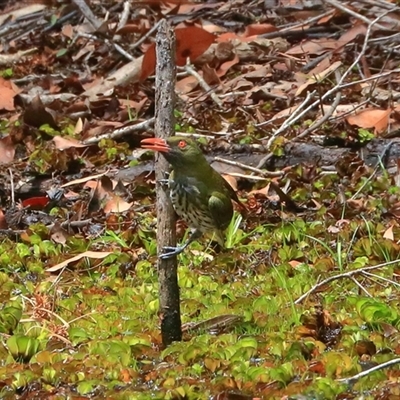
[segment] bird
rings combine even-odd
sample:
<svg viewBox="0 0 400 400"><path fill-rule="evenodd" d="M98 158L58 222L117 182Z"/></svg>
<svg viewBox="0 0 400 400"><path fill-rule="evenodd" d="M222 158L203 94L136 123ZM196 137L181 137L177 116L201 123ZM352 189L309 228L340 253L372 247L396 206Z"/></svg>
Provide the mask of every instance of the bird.
<svg viewBox="0 0 400 400"><path fill-rule="evenodd" d="M141 148L160 152L170 164L172 170L168 179L169 196L177 215L188 224L192 231L187 241L182 246L167 246L163 248L163 252L159 257L165 260L181 253L194 241L198 239L205 233L214 233L214 237L223 248L224 244L224 232L231 222L234 210L232 200L239 205L240 209L244 211L245 207L240 201L236 193L226 180L211 166L194 140L186 137L172 136L166 139L156 138L146 138L141 141Z"/></svg>

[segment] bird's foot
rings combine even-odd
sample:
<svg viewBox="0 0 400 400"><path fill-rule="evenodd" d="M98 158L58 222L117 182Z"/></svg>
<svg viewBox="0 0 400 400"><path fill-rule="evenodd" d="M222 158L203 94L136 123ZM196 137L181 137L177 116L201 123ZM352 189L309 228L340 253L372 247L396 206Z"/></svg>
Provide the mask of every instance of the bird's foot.
<svg viewBox="0 0 400 400"><path fill-rule="evenodd" d="M165 187L168 187L169 180L166 178L162 179L159 179L157 182L161 185Z"/></svg>
<svg viewBox="0 0 400 400"><path fill-rule="evenodd" d="M175 256L179 254L184 250L186 246L176 246L178 247L170 246L164 246L163 249L163 253L159 255L159 258L162 259L168 259Z"/></svg>

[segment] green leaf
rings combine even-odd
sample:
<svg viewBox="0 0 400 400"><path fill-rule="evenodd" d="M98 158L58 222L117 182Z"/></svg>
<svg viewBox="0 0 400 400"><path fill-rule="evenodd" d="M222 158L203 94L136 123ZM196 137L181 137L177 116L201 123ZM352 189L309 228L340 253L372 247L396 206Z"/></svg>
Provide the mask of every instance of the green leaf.
<svg viewBox="0 0 400 400"><path fill-rule="evenodd" d="M68 50L66 48L62 48L64 49L60 49L56 54L56 57L60 57L64 56L67 52Z"/></svg>
<svg viewBox="0 0 400 400"><path fill-rule="evenodd" d="M90 335L87 332L87 331L82 328L78 327L71 327L69 330L69 338L74 345L84 342L90 339Z"/></svg>
<svg viewBox="0 0 400 400"><path fill-rule="evenodd" d="M374 323L383 322L392 323L398 318L398 314L395 309L391 308L386 304L370 298L368 298L359 300L356 304L357 311L363 320L369 323Z"/></svg>

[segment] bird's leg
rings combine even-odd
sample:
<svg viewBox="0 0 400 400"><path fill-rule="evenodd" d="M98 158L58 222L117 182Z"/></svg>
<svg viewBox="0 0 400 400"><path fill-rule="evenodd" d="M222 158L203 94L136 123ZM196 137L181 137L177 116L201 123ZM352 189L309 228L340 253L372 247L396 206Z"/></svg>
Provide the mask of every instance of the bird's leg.
<svg viewBox="0 0 400 400"><path fill-rule="evenodd" d="M161 184L163 186L168 186L169 180L168 178L163 178L165 179L159 179L157 182Z"/></svg>
<svg viewBox="0 0 400 400"><path fill-rule="evenodd" d="M168 187L169 181L169 176L170 174L166 172L165 174L165 178L161 179L160 178L157 182L161 184L164 187Z"/></svg>
<svg viewBox="0 0 400 400"><path fill-rule="evenodd" d="M163 254L159 255L160 260L161 259L167 259L177 255L184 251L186 247L192 243L194 241L198 239L202 236L203 232L197 229L196 230L192 232L188 240L181 246L173 247L175 246L167 246L163 247Z"/></svg>

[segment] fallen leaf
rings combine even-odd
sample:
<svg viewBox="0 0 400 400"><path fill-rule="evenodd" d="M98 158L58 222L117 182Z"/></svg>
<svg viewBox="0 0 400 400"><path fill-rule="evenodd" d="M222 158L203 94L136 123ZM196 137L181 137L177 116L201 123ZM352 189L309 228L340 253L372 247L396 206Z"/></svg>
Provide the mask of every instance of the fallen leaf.
<svg viewBox="0 0 400 400"><path fill-rule="evenodd" d="M12 142L12 140L10 136L6 136L6 137L0 139L0 164L7 163L8 163L14 160L15 152L15 146Z"/></svg>
<svg viewBox="0 0 400 400"><path fill-rule="evenodd" d="M222 174L223 177L236 192L238 189L237 183L237 179L234 177L228 174Z"/></svg>
<svg viewBox="0 0 400 400"><path fill-rule="evenodd" d="M301 95L303 91L311 85L322 82L323 80L342 65L342 61L336 61L323 71L318 74L312 76L302 85L298 88L295 94L296 97Z"/></svg>
<svg viewBox="0 0 400 400"><path fill-rule="evenodd" d="M321 39L317 39L311 40L296 46L286 51L286 54L293 55L301 55L303 56L307 54L312 55L319 55L324 53L330 50L335 50L340 46L336 39L332 39L323 38Z"/></svg>
<svg viewBox="0 0 400 400"><path fill-rule="evenodd" d="M302 262L295 260L293 260L288 263L292 268L295 268L302 264Z"/></svg>
<svg viewBox="0 0 400 400"><path fill-rule="evenodd" d="M104 211L106 214L112 212L118 212L116 213L124 212L130 209L133 203L129 203L124 200L118 196L114 195L109 201L107 201L104 207Z"/></svg>
<svg viewBox="0 0 400 400"><path fill-rule="evenodd" d="M225 62L220 65L216 71L217 76L220 78L224 76L231 67L239 63L240 60L237 54L236 53L234 57L232 60L228 61Z"/></svg>
<svg viewBox="0 0 400 400"><path fill-rule="evenodd" d="M215 40L215 35L199 27L193 26L184 28L175 29L176 41L176 66L182 66L186 64L188 58L192 62L204 53ZM147 50L143 58L140 80L144 80L155 72L156 60L155 43L153 43Z"/></svg>
<svg viewBox="0 0 400 400"><path fill-rule="evenodd" d="M58 150L64 150L72 147L73 148L79 148L88 147L88 145L85 145L81 143L77 140L72 138L62 137L57 135L53 137L53 141L55 145Z"/></svg>
<svg viewBox="0 0 400 400"><path fill-rule="evenodd" d="M62 188L74 185L76 184L85 183L91 180L94 180L100 178L109 172L108 170L100 174L94 175L89 176L71 181L61 186L61 188Z"/></svg>
<svg viewBox="0 0 400 400"><path fill-rule="evenodd" d="M176 84L175 89L180 95L183 94L187 94L189 93L197 87L199 83L197 79L194 76L190 75L188 76L183 78L179 80Z"/></svg>
<svg viewBox="0 0 400 400"><path fill-rule="evenodd" d="M378 134L386 130L388 126L389 122L389 118L391 113L391 109L384 110L367 108L361 111L356 114L347 116L346 119L349 124L358 126L359 127L367 129L370 128L374 128L374 133Z"/></svg>
<svg viewBox="0 0 400 400"><path fill-rule="evenodd" d="M354 41L358 35L360 35L365 36L365 35L367 31L367 27L364 23L359 23L354 26L348 30L346 30L344 34L338 39L338 43L342 46L344 46L349 43Z"/></svg>
<svg viewBox="0 0 400 400"><path fill-rule="evenodd" d="M54 242L62 244L65 244L69 236L70 236L66 230L62 228L59 222L56 222L51 229L50 234L51 234L51 238Z"/></svg>
<svg viewBox="0 0 400 400"><path fill-rule="evenodd" d="M106 257L111 254L113 253L111 252L103 252L87 251L64 261L51 267L46 269L47 272L55 272L66 267L71 263L78 261L85 257L91 258L94 259L102 259Z"/></svg>
<svg viewBox="0 0 400 400"><path fill-rule="evenodd" d="M7 222L5 218L5 216L2 210L0 208L0 229L7 229L8 227Z"/></svg>
<svg viewBox="0 0 400 400"><path fill-rule="evenodd" d="M384 232L383 237L383 238L388 239L394 241L393 225L392 225Z"/></svg>
<svg viewBox="0 0 400 400"><path fill-rule="evenodd" d="M263 24L251 24L247 26L243 36L249 37L252 36L256 36L267 33L274 32L278 30L274 25L265 23Z"/></svg>
<svg viewBox="0 0 400 400"><path fill-rule="evenodd" d="M18 93L19 92L15 90L16 86L13 86L10 81L7 80L1 77L0 78L0 90L1 94L0 99L0 110L4 110L11 111L15 110L14 103L14 98Z"/></svg>
<svg viewBox="0 0 400 400"><path fill-rule="evenodd" d="M52 112L45 108L43 102L38 94L26 108L23 114L23 118L25 123L31 126L39 128L41 126L45 124L49 125L52 129L58 129L58 127L53 116Z"/></svg>

